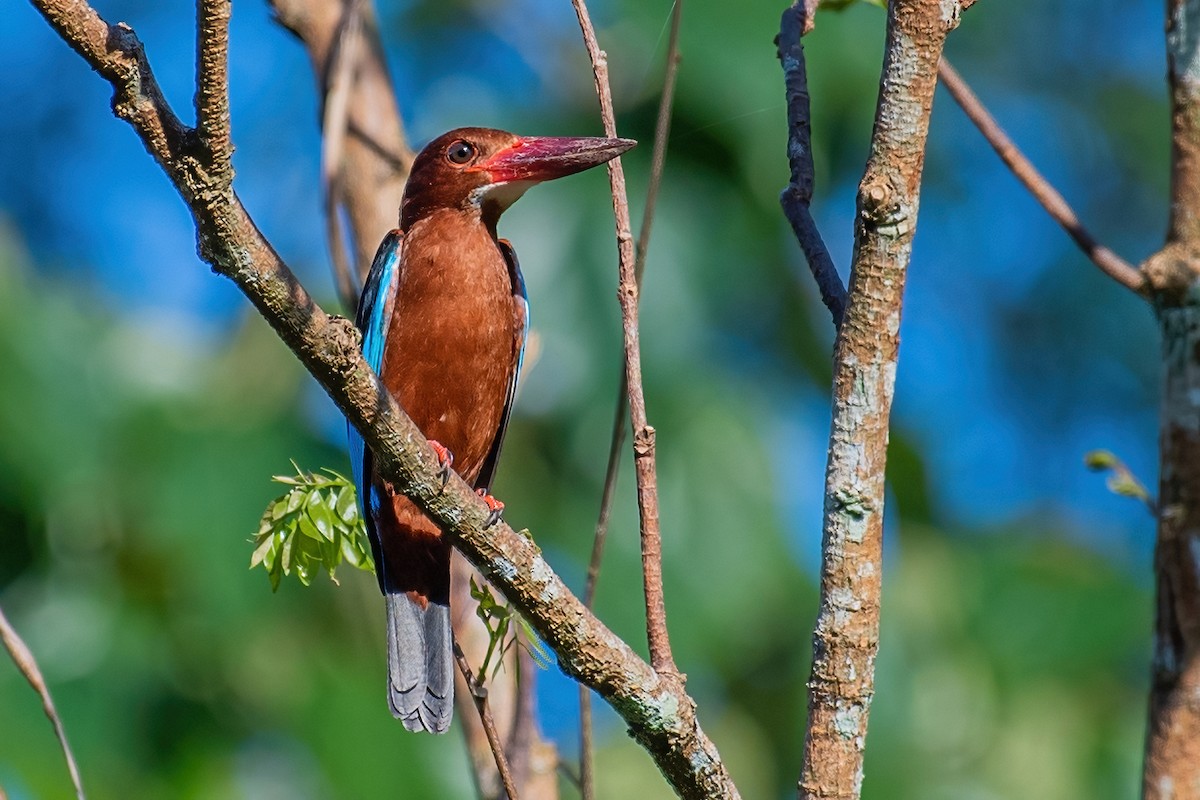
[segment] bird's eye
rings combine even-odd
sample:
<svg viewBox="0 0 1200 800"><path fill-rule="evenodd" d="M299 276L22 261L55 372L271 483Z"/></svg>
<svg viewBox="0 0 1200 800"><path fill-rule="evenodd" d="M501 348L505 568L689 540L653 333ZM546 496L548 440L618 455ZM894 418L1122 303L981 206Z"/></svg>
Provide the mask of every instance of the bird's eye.
<svg viewBox="0 0 1200 800"><path fill-rule="evenodd" d="M463 165L469 162L475 157L476 153L475 147L463 140L458 140L449 145L446 151L446 158L452 163L458 165Z"/></svg>

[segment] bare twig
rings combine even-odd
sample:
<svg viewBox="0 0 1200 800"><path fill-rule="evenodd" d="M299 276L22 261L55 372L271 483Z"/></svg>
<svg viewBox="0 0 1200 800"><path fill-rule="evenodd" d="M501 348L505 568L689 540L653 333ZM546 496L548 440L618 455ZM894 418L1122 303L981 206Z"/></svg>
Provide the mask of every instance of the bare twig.
<svg viewBox="0 0 1200 800"><path fill-rule="evenodd" d="M197 86L195 101L198 136L208 158L207 167L214 172L213 178L223 187L229 187L233 176L231 161L233 149L230 132L228 88L228 33L231 10L231 0L198 0Z"/></svg>
<svg viewBox="0 0 1200 800"><path fill-rule="evenodd" d="M810 208L815 177L811 143L811 117L805 58L800 37L812 29L812 17L818 0L799 0L782 13L777 54L784 70L788 114L788 155L791 172L790 182L780 195L782 209L806 258L824 304L831 314L835 327L840 327L845 312L846 291L814 219Z"/></svg>
<svg viewBox="0 0 1200 800"><path fill-rule="evenodd" d="M607 162L613 200L619 256L619 280L618 295L622 312L625 359L641 526L643 577L646 602L647 632L652 667L660 674L679 676L670 649L662 584L661 541L655 461L655 430L647 422L641 371L638 317L638 289L629 210L621 158ZM584 0L572 0L591 61L606 135L616 137L616 124L608 78L606 54L600 50Z"/></svg>
<svg viewBox="0 0 1200 800"><path fill-rule="evenodd" d="M957 21L958 5L940 0L890 0L884 63L869 157L859 190L849 296L845 319L837 335L834 358L833 416L826 469L819 612L813 635L813 659L808 687L808 715L803 766L798 787L801 800L857 800L861 792L863 757L878 645L886 462L890 411L896 376L903 294L917 217L921 176L938 63L947 33Z"/></svg>
<svg viewBox="0 0 1200 800"><path fill-rule="evenodd" d="M1122 285L1140 294L1146 294L1148 290L1144 274L1107 247L1102 246L1080 221L1065 199L1045 178L1007 135L950 63L944 57L939 65L939 76L942 84L1007 166L1054 220L1066 231L1084 253L1099 269Z"/></svg>
<svg viewBox="0 0 1200 800"><path fill-rule="evenodd" d="M219 191L185 154L193 132L184 127L165 100L139 42L129 26L107 24L85 0L30 0L60 36L114 87L113 112L130 123L153 158L160 164L194 215L202 254L215 271L233 280L358 430L371 449L379 476L415 502L522 614L556 655L563 672L594 688L623 719L677 793L685 799L738 798L738 793L715 747L698 724L694 702L676 676L658 673L584 607L550 566L527 533L518 533L503 521L489 526L490 508L455 473L444 483L435 454L418 428L383 387L361 355L358 333L348 320L329 316L316 304L259 231L234 193Z"/></svg>
<svg viewBox="0 0 1200 800"><path fill-rule="evenodd" d="M592 551L587 572L583 602L587 608L592 609L599 575L616 486L628 415L625 373L622 372L612 435L600 510L595 530ZM579 685L580 722L580 760L579 783L583 800L594 800L595 793L593 727L591 693L588 687Z"/></svg>
<svg viewBox="0 0 1200 800"><path fill-rule="evenodd" d="M509 800L518 800L518 792L510 770L508 761L487 700L487 690L482 683L482 677L476 677L457 642L454 642L453 649L455 659L461 674L467 684L473 701L477 710L491 748L501 780Z"/></svg>
<svg viewBox="0 0 1200 800"><path fill-rule="evenodd" d="M86 800L78 768L67 739L64 727L55 707L48 688L32 653L0 609L0 638L14 663L40 697L44 712L50 721L63 753L78 800ZM4 796L0 789L0 799Z"/></svg>
<svg viewBox="0 0 1200 800"><path fill-rule="evenodd" d="M657 114L650 174L645 207L635 253L635 280L640 293L658 194L665 166L666 151L669 138L674 94L680 59L678 42L683 0L675 0L672 11L668 41L664 81ZM584 593L585 606L592 608L619 471L620 459L627 429L626 423L629 415L627 373L622 370L617 397L613 428L604 485ZM593 800L595 793L593 763L593 734L590 690L581 686L579 690L580 716L580 781L583 800Z"/></svg>
<svg viewBox="0 0 1200 800"><path fill-rule="evenodd" d="M360 292L358 277L348 258L339 210L342 202L342 164L349 117L349 109L354 73L360 59L362 0L352 0L345 6L345 14L330 57L322 118L321 172L323 188L325 225L336 285L343 306L351 316L355 313Z"/></svg>
<svg viewBox="0 0 1200 800"><path fill-rule="evenodd" d="M664 81L657 113L651 162L651 168L644 211L635 252L635 279L640 290L657 202L658 194L662 180L671 125L673 102L680 58L678 42L683 4L683 0L675 0L672 10L668 40Z"/></svg>

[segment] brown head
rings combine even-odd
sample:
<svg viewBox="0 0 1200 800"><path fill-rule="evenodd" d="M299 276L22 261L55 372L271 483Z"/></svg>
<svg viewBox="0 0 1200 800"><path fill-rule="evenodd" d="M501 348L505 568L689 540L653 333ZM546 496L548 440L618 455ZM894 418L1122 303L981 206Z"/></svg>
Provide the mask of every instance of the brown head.
<svg viewBox="0 0 1200 800"><path fill-rule="evenodd" d="M494 230L498 217L530 187L540 182L573 174L607 162L637 144L629 139L589 137L522 137L501 130L482 128L460 128L441 135L424 148L414 161L401 204L400 228L408 231L414 222L438 209L456 209L479 214L483 222Z"/></svg>

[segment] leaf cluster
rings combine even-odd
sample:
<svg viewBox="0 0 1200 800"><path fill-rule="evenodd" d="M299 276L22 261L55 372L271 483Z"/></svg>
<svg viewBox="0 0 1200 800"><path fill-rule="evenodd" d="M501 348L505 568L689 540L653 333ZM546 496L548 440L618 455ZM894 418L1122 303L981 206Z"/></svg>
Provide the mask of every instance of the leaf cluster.
<svg viewBox="0 0 1200 800"><path fill-rule="evenodd" d="M273 591L278 589L283 576L294 573L303 585L309 585L322 566L336 584L335 570L343 561L359 569L373 573L374 565L363 521L360 514L355 487L349 479L329 469L321 470L325 474L305 472L293 463L297 473L293 476L273 476L274 481L290 487L287 492L271 502L263 513L257 533L253 540L255 548L251 558L250 568L262 565L267 572Z"/></svg>

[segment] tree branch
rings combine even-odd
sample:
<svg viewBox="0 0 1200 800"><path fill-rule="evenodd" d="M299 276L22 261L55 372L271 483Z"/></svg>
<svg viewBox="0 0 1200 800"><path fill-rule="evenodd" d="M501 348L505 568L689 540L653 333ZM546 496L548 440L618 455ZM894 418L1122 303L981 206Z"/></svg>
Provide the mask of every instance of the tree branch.
<svg viewBox="0 0 1200 800"><path fill-rule="evenodd" d="M660 675L582 605L547 563L527 533L518 533L502 521L488 528L489 508L456 474L443 486L435 455L422 434L383 387L360 354L358 333L348 320L329 316L319 308L258 230L233 191L214 185L198 167L188 145L194 134L182 125L168 106L152 74L140 43L128 25L108 25L84 0L31 0L55 30L95 69L114 85L114 113L129 121L189 206L197 226L201 253L215 271L232 279L330 396L371 447L380 476L410 498L451 537L455 544L507 597L557 654L562 671L597 690L628 724L633 736L651 755L677 793L687 799L739 796L715 747L698 725L694 702L674 677Z"/></svg>
<svg viewBox="0 0 1200 800"><path fill-rule="evenodd" d="M672 114L673 100L680 59L678 42L683 0L674 0L670 24L664 80L656 122L651 167L645 207L635 253L635 280L640 293L658 194L663 175ZM604 548L626 432L626 421L629 415L627 373L623 370L620 379L605 480L584 591L584 603L590 610L593 606L596 585L600 572ZM583 800L593 800L595 795L593 760L591 699L589 689L581 686L579 690L580 716L580 781Z"/></svg>
<svg viewBox="0 0 1200 800"><path fill-rule="evenodd" d="M845 314L846 290L811 213L811 203L815 178L811 142L811 119L805 57L800 37L813 28L812 16L820 0L798 0L782 13L777 54L784 70L788 114L788 155L791 172L790 182L780 195L780 203L808 263L824 304L831 314L835 327L840 327Z"/></svg>
<svg viewBox="0 0 1200 800"><path fill-rule="evenodd" d="M453 653L461 674L467 686L485 732L503 786L509 800L518 800L518 793L487 699L487 690L475 676L460 646L454 641Z"/></svg>
<svg viewBox="0 0 1200 800"><path fill-rule="evenodd" d="M207 156L205 166L212 171L212 178L220 187L227 187L232 183L233 174L231 161L233 149L231 138L228 96L228 33L231 11L231 0L197 0L198 25L197 66L195 105L199 141Z"/></svg>
<svg viewBox="0 0 1200 800"><path fill-rule="evenodd" d="M1148 291L1145 276L1136 268L1107 247L1102 246L1080 221L1065 199L1043 176L1008 136L949 62L944 57L939 64L939 76L942 84L1003 161L1046 211L1068 234L1084 253L1099 269L1119 283L1137 293L1144 294Z"/></svg>
<svg viewBox="0 0 1200 800"><path fill-rule="evenodd" d="M1198 71L1196 33L1200 28L1200 4L1194 0L1168 0L1166 34L1171 112L1171 202L1167 239L1164 247L1143 265L1163 337L1158 520L1154 561L1156 592L1154 640L1142 795L1145 800L1175 800L1200 796L1200 645L1200 462L1195 455L1200 451L1200 75Z"/></svg>
<svg viewBox="0 0 1200 800"><path fill-rule="evenodd" d="M882 556L882 531L889 418L896 374L903 293L919 205L919 190L938 63L946 35L958 21L959 5L941 0L892 0L889 4L886 48L870 153L860 188L848 307L835 344L833 410L825 491L819 612L813 636L813 660L808 687L808 722L799 792L800 798L850 800L860 797L862 762L878 644Z"/></svg>
<svg viewBox="0 0 1200 800"><path fill-rule="evenodd" d="M619 278L618 295L622 313L626 378L630 403L630 413L641 525L643 577L646 603L646 622L651 664L656 673L678 676L669 644L662 582L661 541L655 459L655 429L648 424L642 383L638 318L638 285L636 277L635 256L623 169L620 157L607 162L612 193L619 257ZM584 0L572 0L591 61L606 135L616 138L616 124L608 78L606 54L600 50Z"/></svg>
<svg viewBox="0 0 1200 800"><path fill-rule="evenodd" d="M34 656L25 643L0 609L0 640L18 669L41 698L44 713L50 721L63 753L78 800L85 800L79 770L66 736L65 730L54 704L48 688ZM3 789L0 789L0 800L4 797Z"/></svg>

